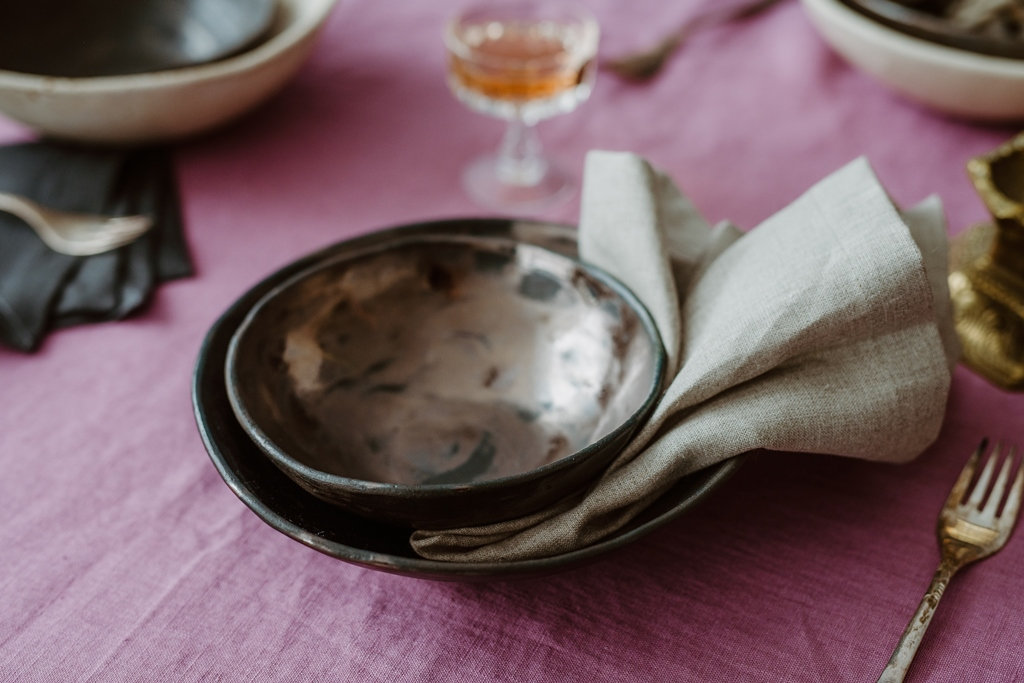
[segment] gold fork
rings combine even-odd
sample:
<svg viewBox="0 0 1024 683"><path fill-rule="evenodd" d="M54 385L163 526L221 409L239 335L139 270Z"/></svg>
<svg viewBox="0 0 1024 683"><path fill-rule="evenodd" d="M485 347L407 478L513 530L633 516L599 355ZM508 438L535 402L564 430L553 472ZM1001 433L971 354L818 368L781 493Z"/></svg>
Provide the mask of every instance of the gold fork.
<svg viewBox="0 0 1024 683"><path fill-rule="evenodd" d="M880 677L878 683L891 683L903 680L947 585L956 572L968 564L992 555L1003 547L1010 535L1018 517L1024 485L1024 466L1019 467L1011 485L1010 473L1014 463L1014 447L1009 447L990 494L986 496L1000 456L1000 444L996 445L972 488L971 483L980 459L987 447L987 440L983 440L961 472L939 516L937 531L941 552L941 561L930 586Z"/></svg>

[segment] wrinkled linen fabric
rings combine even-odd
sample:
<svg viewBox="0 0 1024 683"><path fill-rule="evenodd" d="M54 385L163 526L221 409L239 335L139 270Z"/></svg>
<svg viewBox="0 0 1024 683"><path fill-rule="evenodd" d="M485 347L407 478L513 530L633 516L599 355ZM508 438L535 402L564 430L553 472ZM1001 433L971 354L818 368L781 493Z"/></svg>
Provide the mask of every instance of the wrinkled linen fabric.
<svg viewBox="0 0 1024 683"><path fill-rule="evenodd" d="M611 272L635 292L656 321L667 352L670 380L651 417L602 477L585 494L524 518L475 528L415 531L411 540L417 553L434 560L497 561L544 557L580 549L620 529L684 475L754 449L818 453L894 462L908 462L934 441L942 423L957 349L946 286L946 228L941 204L933 197L902 214L891 202L865 159L855 160L818 183L797 200L746 234L727 222L711 228L669 178L634 154L592 151L586 162L579 232L580 257Z"/></svg>

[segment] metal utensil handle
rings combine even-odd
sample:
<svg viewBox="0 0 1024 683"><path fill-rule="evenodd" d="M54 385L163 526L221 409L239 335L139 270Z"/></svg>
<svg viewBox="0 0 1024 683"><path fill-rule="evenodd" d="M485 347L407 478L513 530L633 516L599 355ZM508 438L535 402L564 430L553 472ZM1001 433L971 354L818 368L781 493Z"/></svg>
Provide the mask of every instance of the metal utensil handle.
<svg viewBox="0 0 1024 683"><path fill-rule="evenodd" d="M886 667L879 678L877 683L899 683L903 681L920 645L941 598L949 582L960 566L951 560L943 559L934 575L930 585L904 632Z"/></svg>
<svg viewBox="0 0 1024 683"><path fill-rule="evenodd" d="M43 219L36 203L23 197L3 192L0 192L0 211L11 213L27 221L30 220L42 221Z"/></svg>
<svg viewBox="0 0 1024 683"><path fill-rule="evenodd" d="M690 17L664 39L660 45L661 49L671 51L678 47L695 32L701 28L744 18L755 15L780 1L781 0L754 0L750 2L741 2L724 7L716 6Z"/></svg>

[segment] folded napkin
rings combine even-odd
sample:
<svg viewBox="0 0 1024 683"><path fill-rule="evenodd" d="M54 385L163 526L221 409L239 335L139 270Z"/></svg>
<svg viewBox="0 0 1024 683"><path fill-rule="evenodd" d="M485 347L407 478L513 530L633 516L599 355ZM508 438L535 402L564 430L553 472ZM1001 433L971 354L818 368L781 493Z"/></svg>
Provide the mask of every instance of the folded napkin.
<svg viewBox="0 0 1024 683"><path fill-rule="evenodd" d="M0 343L26 352L36 349L48 330L75 324L123 318L143 307L157 283L193 273L184 239L177 191L170 156L163 150L113 150L91 149L41 142L0 147L0 191L16 193L57 209L112 215L147 214L155 219L154 227L137 241L108 253L87 257L75 257L57 253L46 246L29 226L15 216L0 211Z"/></svg>
<svg viewBox="0 0 1024 683"><path fill-rule="evenodd" d="M597 483L585 493L528 517L476 528L415 531L411 540L416 553L432 559L459 561L502 561L550 556L585 547L618 530L686 474L753 449L823 453L899 463L915 457L936 438L943 418L953 366L958 355L946 282L946 228L941 204L933 198L904 213L896 210L865 160L856 160L819 183L789 206L746 234L727 222L711 228L667 177L638 157L624 153L592 152L586 162L579 235L581 257L616 275L639 296L654 317L669 355L669 381L650 419Z"/></svg>

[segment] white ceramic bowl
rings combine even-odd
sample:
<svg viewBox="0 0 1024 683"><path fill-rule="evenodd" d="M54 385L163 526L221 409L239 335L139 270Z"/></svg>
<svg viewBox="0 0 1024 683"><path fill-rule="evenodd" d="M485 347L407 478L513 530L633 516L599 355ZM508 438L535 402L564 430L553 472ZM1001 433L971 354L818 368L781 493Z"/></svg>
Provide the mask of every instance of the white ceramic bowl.
<svg viewBox="0 0 1024 683"><path fill-rule="evenodd" d="M981 54L947 46L914 37L888 27L846 6L839 0L801 0L809 17L824 39L843 57L893 90L914 101L950 115L980 121L1024 121L1024 61Z"/></svg>
<svg viewBox="0 0 1024 683"><path fill-rule="evenodd" d="M83 142L122 144L149 143L181 138L208 130L231 120L259 104L279 89L296 72L310 52L319 31L337 0L279 0L278 12L269 38L252 49L227 59L198 66L144 74L87 78L66 78L34 75L0 70L0 113L52 137Z"/></svg>

